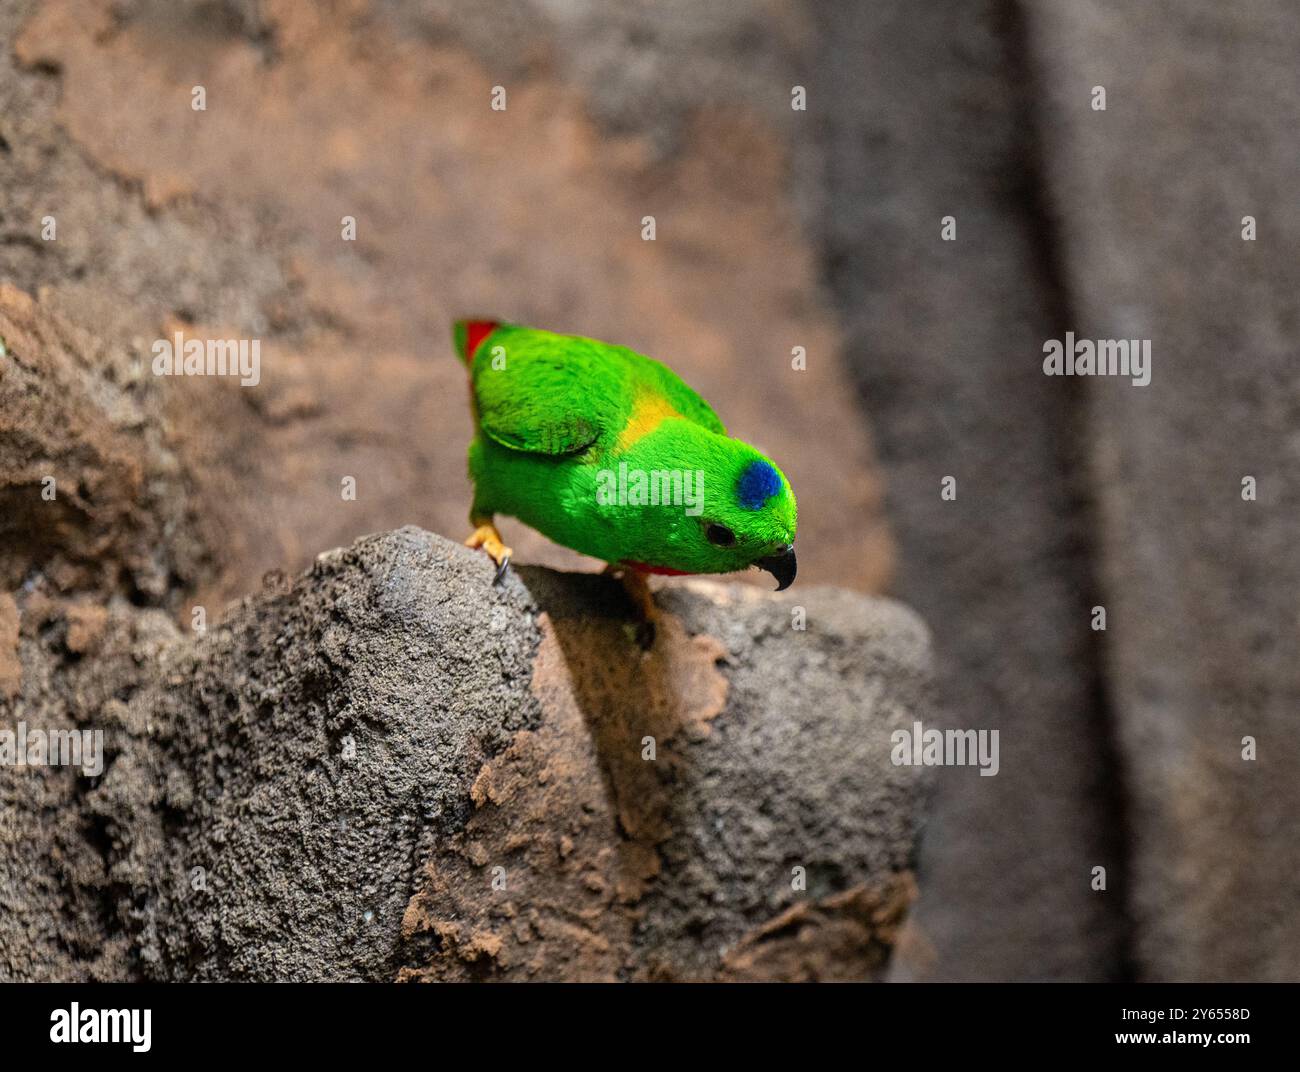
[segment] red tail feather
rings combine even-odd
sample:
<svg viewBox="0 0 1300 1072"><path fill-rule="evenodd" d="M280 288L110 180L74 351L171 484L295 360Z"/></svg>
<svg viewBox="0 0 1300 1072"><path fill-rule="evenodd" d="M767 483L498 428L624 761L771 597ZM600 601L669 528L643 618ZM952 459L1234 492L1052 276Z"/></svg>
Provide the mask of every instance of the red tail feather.
<svg viewBox="0 0 1300 1072"><path fill-rule="evenodd" d="M465 354L467 361L472 361L478 347L486 337L499 327L499 322L493 321L466 321L465 326L466 331Z"/></svg>

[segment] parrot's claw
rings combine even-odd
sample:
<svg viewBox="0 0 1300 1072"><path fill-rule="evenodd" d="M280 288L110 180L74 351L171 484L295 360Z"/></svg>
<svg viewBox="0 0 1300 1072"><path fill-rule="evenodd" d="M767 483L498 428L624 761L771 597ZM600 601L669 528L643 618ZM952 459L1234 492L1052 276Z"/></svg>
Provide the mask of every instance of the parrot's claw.
<svg viewBox="0 0 1300 1072"><path fill-rule="evenodd" d="M465 545L472 549L483 549L497 566L492 585L499 585L507 574L513 551L504 544L494 524L490 522L479 523L472 535L465 541Z"/></svg>
<svg viewBox="0 0 1300 1072"><path fill-rule="evenodd" d="M493 585L499 585L505 577L508 571L511 559L511 554L508 548L499 562L493 581Z"/></svg>

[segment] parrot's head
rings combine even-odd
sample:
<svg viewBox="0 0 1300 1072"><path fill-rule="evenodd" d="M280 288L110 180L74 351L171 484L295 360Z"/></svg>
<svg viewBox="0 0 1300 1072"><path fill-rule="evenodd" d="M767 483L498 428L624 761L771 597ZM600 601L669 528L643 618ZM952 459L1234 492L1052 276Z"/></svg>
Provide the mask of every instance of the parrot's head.
<svg viewBox="0 0 1300 1072"><path fill-rule="evenodd" d="M716 466L712 488L707 481L700 524L710 566L708 572L730 572L752 566L768 571L776 578L778 591L790 587L796 576L795 536L797 524L797 504L788 480L774 464L751 447L737 440L729 440L733 446L730 459Z"/></svg>
<svg viewBox="0 0 1300 1072"><path fill-rule="evenodd" d="M778 591L789 587L796 575L795 537L797 524L797 503L788 480L777 466L751 445L683 421L665 421L659 430L642 441L630 462L647 470L652 483L674 482L680 477L686 495L644 505L639 512L636 554L628 556L639 564L682 573L731 573L755 566L774 574Z"/></svg>

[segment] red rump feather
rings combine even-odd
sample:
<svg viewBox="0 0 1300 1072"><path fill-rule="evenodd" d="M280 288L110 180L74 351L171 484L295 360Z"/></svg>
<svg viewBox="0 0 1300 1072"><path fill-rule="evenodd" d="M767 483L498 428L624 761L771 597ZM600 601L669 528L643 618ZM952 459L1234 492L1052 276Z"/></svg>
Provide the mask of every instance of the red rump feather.
<svg viewBox="0 0 1300 1072"><path fill-rule="evenodd" d="M679 570L668 567L659 566L628 560L623 560L622 564L634 569L638 572L646 574L652 574L668 576L690 576L695 575L687 571Z"/></svg>
<svg viewBox="0 0 1300 1072"><path fill-rule="evenodd" d="M480 343L499 326L499 322L491 321L467 321L466 326L466 348L467 358L472 360Z"/></svg>

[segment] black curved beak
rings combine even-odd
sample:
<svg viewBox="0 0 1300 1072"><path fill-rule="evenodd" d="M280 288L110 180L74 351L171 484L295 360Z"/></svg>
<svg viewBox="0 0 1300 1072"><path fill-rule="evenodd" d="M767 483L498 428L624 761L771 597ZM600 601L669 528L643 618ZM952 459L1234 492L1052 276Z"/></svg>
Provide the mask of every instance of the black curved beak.
<svg viewBox="0 0 1300 1072"><path fill-rule="evenodd" d="M760 568L771 573L778 582L777 591L783 591L793 583L796 577L797 565L795 550L793 545L788 545L780 553L757 560L754 564Z"/></svg>

